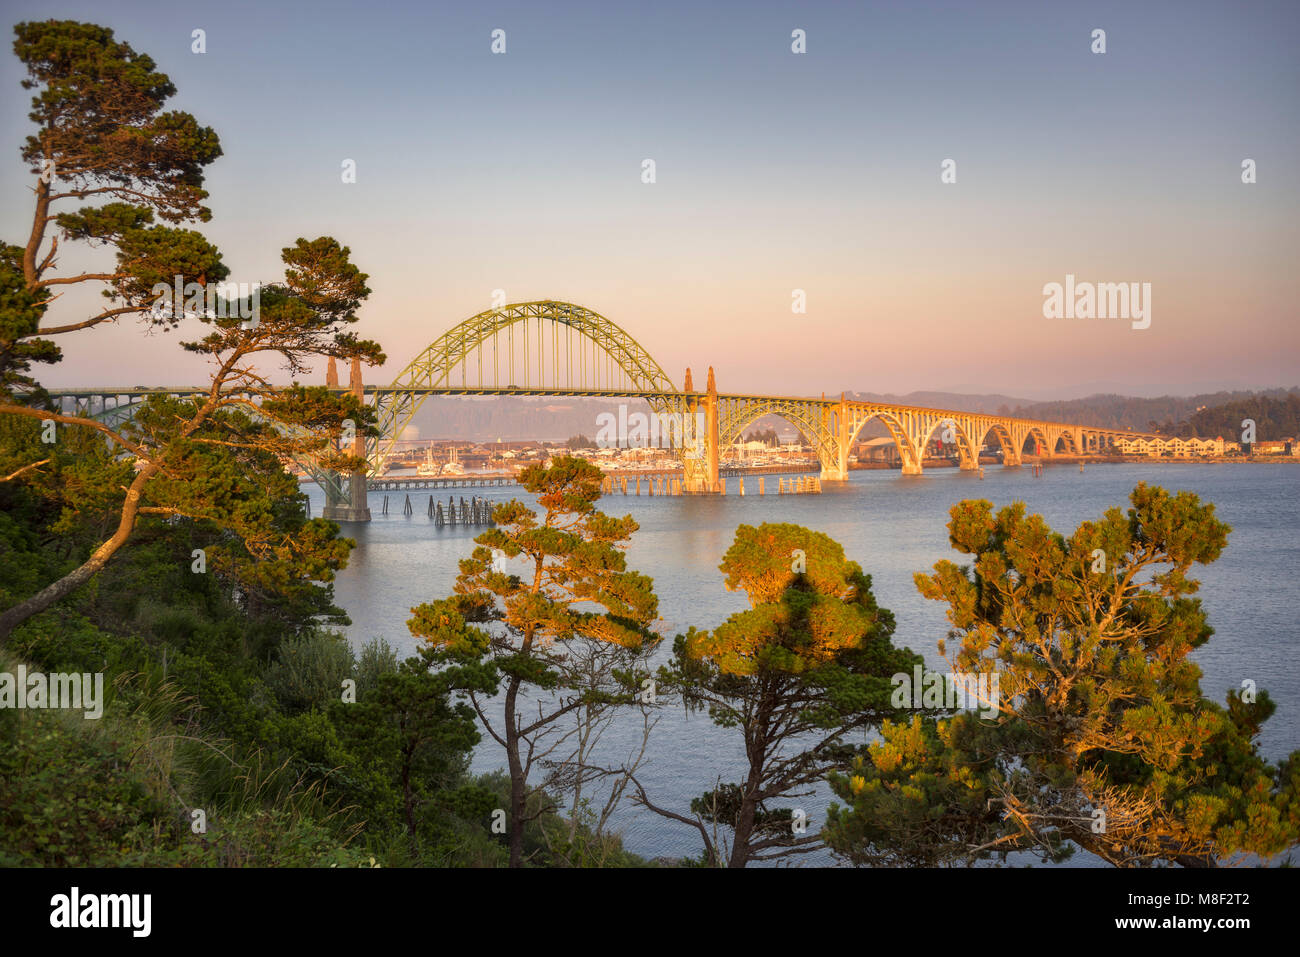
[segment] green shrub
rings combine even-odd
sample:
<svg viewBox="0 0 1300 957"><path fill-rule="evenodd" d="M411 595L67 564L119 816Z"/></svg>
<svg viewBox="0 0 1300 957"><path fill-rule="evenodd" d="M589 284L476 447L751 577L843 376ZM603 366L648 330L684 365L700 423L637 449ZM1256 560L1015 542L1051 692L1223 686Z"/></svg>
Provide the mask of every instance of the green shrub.
<svg viewBox="0 0 1300 957"><path fill-rule="evenodd" d="M346 639L337 633L321 631L288 640L281 646L278 659L266 672L266 681L285 711L293 715L314 708L323 709L340 698L343 680L352 677L354 660Z"/></svg>
<svg viewBox="0 0 1300 957"><path fill-rule="evenodd" d="M355 673L358 697L362 699L369 690L375 687L378 678L384 674L393 673L398 670L397 652L383 637L375 638L363 645L356 659Z"/></svg>

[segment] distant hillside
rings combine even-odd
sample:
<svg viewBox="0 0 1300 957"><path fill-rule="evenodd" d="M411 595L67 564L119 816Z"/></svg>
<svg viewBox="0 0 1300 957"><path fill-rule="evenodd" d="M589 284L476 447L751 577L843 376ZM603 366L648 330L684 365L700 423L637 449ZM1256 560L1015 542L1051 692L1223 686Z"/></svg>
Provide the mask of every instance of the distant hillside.
<svg viewBox="0 0 1300 957"><path fill-rule="evenodd" d="M1116 395L1096 395L1076 400L1026 403L1014 407L1010 414L1019 417L1094 425L1106 428L1146 430L1158 427L1163 423L1188 423L1201 408L1210 408L1263 398L1284 399L1289 395L1300 394L1300 388L1224 392L1185 397L1167 396L1155 398L1139 398ZM1241 428L1238 416L1237 432ZM1259 439L1267 438L1261 432Z"/></svg>
<svg viewBox="0 0 1300 957"><path fill-rule="evenodd" d="M1239 440L1243 421L1249 419L1254 420L1257 441L1273 441L1300 436L1300 390L1292 390L1282 398L1263 395L1206 408L1191 415L1190 420L1179 423L1168 421L1161 425L1161 432L1183 436L1222 437L1235 441Z"/></svg>

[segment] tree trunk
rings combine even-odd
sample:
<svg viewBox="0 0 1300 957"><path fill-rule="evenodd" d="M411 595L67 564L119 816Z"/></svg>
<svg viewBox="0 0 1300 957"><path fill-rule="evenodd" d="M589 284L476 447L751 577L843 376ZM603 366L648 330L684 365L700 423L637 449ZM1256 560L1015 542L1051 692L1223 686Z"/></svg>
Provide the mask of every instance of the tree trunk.
<svg viewBox="0 0 1300 957"><path fill-rule="evenodd" d="M49 183L39 178L36 189L36 205L32 228L24 250L23 263L24 276L28 291L33 293L36 289L37 277L37 258L45 233L50 203L49 196L51 191Z"/></svg>
<svg viewBox="0 0 1300 957"><path fill-rule="evenodd" d="M525 786L524 775L519 755L519 741L516 717L516 703L520 679L512 678L508 688L505 703L506 746L510 779L510 850L509 867L514 868L522 867L523 841L522 829L525 810Z"/></svg>
<svg viewBox="0 0 1300 957"><path fill-rule="evenodd" d="M0 613L0 646L2 646L13 629L31 617L42 612L77 589L98 572L128 539L135 526L142 489L157 470L156 466L146 465L137 474L126 494L118 527L113 536L99 546L85 563L29 598Z"/></svg>
<svg viewBox="0 0 1300 957"><path fill-rule="evenodd" d="M729 868L745 868L751 854L749 843L753 835L757 810L758 798L763 786L763 776L772 710L776 692L766 683L756 711L745 729L748 770L743 786L741 805L736 823Z"/></svg>
<svg viewBox="0 0 1300 957"><path fill-rule="evenodd" d="M731 856L728 864L728 868L745 868L750 855L749 842L752 836L756 813L756 802L750 797L756 791L747 780L741 806L735 829Z"/></svg>

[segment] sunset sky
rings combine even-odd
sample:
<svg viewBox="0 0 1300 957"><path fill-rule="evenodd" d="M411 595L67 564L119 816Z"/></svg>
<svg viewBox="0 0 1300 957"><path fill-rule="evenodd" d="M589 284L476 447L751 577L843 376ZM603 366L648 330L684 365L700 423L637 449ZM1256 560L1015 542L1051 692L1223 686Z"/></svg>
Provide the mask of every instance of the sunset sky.
<svg viewBox="0 0 1300 957"><path fill-rule="evenodd" d="M441 5L424 2L63 2L2 0L7 39L0 61L0 236L22 244L30 229L32 181L17 152L30 127L22 67L10 50L14 22L53 17L99 22L154 59L180 90L170 104L218 131L225 154L207 171L213 220L200 228L221 248L235 282L278 279L280 249L300 236L332 235L348 246L374 289L358 331L383 343L390 362L366 378L384 384L445 329L488 307L495 288L512 300L565 299L598 311L634 335L680 385L684 368L715 366L720 390L802 394L930 389L1063 399L1103 391L1141 395L1300 385L1300 201L1300 5L1289 3L819 3L544 3ZM58 338L66 360L37 374L46 385L198 384L203 363L179 353L176 333L150 335L133 321ZM1078 281L1151 283L1151 328L1136 330L1125 320L1043 318L1044 283ZM100 302L98 292L66 294L50 317L72 322ZM100 253L62 255L60 276L103 261ZM791 314L794 288L807 291L807 315ZM490 32L505 29L507 53L492 55ZM207 54L191 53L191 31L206 30ZM940 183L940 164L955 159L957 183ZM1243 159L1256 161L1258 183L1241 183ZM791 53L793 29L806 30L807 53ZM656 161L657 183L641 183L643 159ZM1095 28L1105 29L1107 53L1090 52ZM356 160L357 183L342 183L343 160Z"/></svg>

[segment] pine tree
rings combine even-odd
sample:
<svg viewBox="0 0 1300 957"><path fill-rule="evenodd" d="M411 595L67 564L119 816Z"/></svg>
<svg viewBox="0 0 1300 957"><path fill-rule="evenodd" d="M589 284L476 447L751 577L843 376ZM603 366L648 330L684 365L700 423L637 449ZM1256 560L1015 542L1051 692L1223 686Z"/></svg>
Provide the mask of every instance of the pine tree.
<svg viewBox="0 0 1300 957"><path fill-rule="evenodd" d="M693 710L706 710L717 726L737 730L743 739L746 767L742 782L722 784L691 802L692 817L654 805L642 789L639 800L661 815L696 827L704 843L706 863L738 867L815 850L822 840L790 806L776 806L804 795L832 769L846 766L853 752L847 736L864 731L897 712L890 703L891 676L921 662L919 656L893 645L894 616L876 604L869 578L829 536L796 525L766 523L757 527L741 525L721 564L728 590L746 591L752 608L734 615L711 632L692 629L676 638L672 665L661 672L661 680ZM713 835L719 826L731 832L729 851Z"/></svg>
<svg viewBox="0 0 1300 957"><path fill-rule="evenodd" d="M602 471L581 459L558 456L549 469L537 464L520 471L519 483L538 498L542 518L517 499L494 507L494 527L474 540L478 547L461 563L453 597L416 607L408 624L412 633L440 651L439 661L455 674L489 735L505 749L510 780L509 834L511 867L523 865L523 825L554 808L549 802L532 800L541 789L529 785L533 772L558 747L555 737L559 720L585 706L619 706L637 701L645 660L660 639L649 629L658 612L650 578L627 569L622 547L638 527L632 517L612 518L595 509L602 481ZM615 680L591 683L591 669L576 667L571 646L595 642L623 664ZM501 693L499 719L489 716L491 693Z"/></svg>

